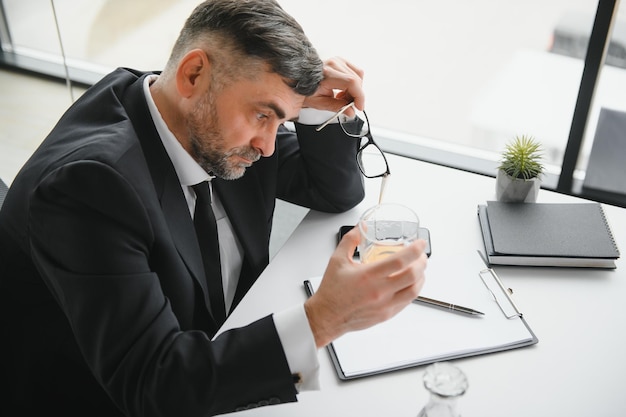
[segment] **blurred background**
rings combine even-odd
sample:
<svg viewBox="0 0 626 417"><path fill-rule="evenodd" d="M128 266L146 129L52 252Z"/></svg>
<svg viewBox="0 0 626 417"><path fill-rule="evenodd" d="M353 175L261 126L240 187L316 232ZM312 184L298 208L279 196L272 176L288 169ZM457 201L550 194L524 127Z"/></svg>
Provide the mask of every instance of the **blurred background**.
<svg viewBox="0 0 626 417"><path fill-rule="evenodd" d="M390 139L395 150L420 159L425 149L441 151L440 162L463 169L468 156L488 162L481 172L489 175L505 144L516 135L532 135L544 145L548 171L558 177L568 141L589 40L599 2L591 0L446 0L339 0L279 0L280 4L300 22L323 58L340 55L365 69L366 106L375 138ZM185 18L199 2L195 0L1 0L0 27L4 68L0 74L0 156L0 176L10 181L26 158L76 96L107 72L120 66L146 70L162 69ZM626 111L626 12L617 3L610 43L591 105L575 175L583 180L601 108ZM69 92L63 82L52 85L5 69L26 68L28 73L46 73L59 80L64 77L63 52L73 81Z"/></svg>

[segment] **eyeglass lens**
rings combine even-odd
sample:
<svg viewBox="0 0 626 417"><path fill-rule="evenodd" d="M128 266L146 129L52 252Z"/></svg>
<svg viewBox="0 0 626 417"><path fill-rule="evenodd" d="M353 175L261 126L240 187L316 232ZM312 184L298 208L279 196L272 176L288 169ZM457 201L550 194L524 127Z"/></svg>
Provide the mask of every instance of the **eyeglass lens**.
<svg viewBox="0 0 626 417"><path fill-rule="evenodd" d="M367 116L364 111L357 109L353 102L342 108L334 115L316 128L318 132L334 120L338 120L341 128L346 135L360 139L359 150L357 154L357 159L358 165L362 173L365 177L372 178L384 176L389 173L389 168L382 150L378 147L369 133L370 129ZM348 117L346 114L348 112L354 113Z"/></svg>
<svg viewBox="0 0 626 417"><path fill-rule="evenodd" d="M348 117L347 119L345 115L339 116L339 122L344 132L348 135L354 137L361 137L367 135L369 132L369 125L368 120L365 114L362 110L358 110L353 106L352 108L355 114L355 117Z"/></svg>
<svg viewBox="0 0 626 417"><path fill-rule="evenodd" d="M361 147L357 159L359 167L365 177L372 178L382 176L388 172L388 166L385 158L379 147L374 143L370 141L368 137L363 137L361 140Z"/></svg>

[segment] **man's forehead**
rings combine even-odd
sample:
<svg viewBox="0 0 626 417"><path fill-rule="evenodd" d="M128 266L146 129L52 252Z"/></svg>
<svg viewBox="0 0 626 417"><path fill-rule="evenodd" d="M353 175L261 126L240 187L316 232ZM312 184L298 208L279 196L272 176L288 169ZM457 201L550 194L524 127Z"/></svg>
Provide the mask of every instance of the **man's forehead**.
<svg viewBox="0 0 626 417"><path fill-rule="evenodd" d="M249 92L250 96L259 104L271 109L279 118L289 120L297 117L306 97L296 93L283 77L278 74L271 72L264 72L253 79L249 80L251 89Z"/></svg>

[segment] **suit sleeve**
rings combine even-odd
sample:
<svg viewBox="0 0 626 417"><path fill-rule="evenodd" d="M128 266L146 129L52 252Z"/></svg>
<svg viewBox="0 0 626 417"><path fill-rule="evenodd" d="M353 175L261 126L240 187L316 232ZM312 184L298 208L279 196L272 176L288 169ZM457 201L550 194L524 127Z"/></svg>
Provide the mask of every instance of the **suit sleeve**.
<svg viewBox="0 0 626 417"><path fill-rule="evenodd" d="M296 400L293 381L272 318L266 317L246 327L232 330L211 341L209 335L201 331L182 331L160 284L159 276L150 269L149 255L155 238L150 214L131 184L110 166L91 161L82 161L60 168L46 177L32 193L30 214L32 255L41 274L67 318L81 352L90 370L115 403L129 416L186 416L209 415L255 406Z"/></svg>
<svg viewBox="0 0 626 417"><path fill-rule="evenodd" d="M356 161L356 153L358 149L359 141L344 134L338 124L330 124L320 132L315 132L315 126L296 123L297 135L285 129L278 130L277 147L279 154L279 173L277 194L280 199L316 210L327 212L343 212L356 206L364 197L363 179Z"/></svg>

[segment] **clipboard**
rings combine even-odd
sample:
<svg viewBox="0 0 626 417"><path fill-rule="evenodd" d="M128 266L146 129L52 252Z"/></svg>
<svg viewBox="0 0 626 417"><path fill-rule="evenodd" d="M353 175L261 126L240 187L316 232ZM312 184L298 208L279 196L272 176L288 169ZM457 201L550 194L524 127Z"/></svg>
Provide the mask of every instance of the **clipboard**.
<svg viewBox="0 0 626 417"><path fill-rule="evenodd" d="M327 346L334 367L339 378L345 381L438 362L504 351L538 344L538 339L513 300L510 291L504 286L494 270L483 266L469 275L453 277L459 283L455 294L444 295L438 292L437 298L485 311L485 317L474 317L412 303L392 319L367 329L345 334ZM321 281L321 276L304 281L304 287L308 296L312 295ZM431 272L426 281L440 279L440 274ZM421 295L430 296L425 285ZM464 295L463 301L455 296ZM450 288L447 282L441 286ZM428 272L433 267L429 262ZM453 265L460 263L446 262Z"/></svg>

